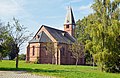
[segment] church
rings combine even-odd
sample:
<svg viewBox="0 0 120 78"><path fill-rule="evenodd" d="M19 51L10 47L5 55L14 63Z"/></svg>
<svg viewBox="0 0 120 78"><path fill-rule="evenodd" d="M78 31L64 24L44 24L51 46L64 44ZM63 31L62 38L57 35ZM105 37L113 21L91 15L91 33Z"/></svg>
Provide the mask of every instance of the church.
<svg viewBox="0 0 120 78"><path fill-rule="evenodd" d="M72 56L72 53L69 51L68 46L69 45L75 42L77 40L74 38L75 34L75 26L76 26L73 14L72 8L70 7L68 7L67 14L65 18L65 21L63 27L64 27L64 31L62 30L56 29L48 26L42 25L35 35L32 39L33 40L30 40L28 45L27 48L26 58L26 62L36 62L36 61L41 64L50 64L67 65L73 65L77 62L76 61ZM46 44L49 42L51 42L55 45L52 47L58 47L56 48L55 49L54 60L52 57L50 53L49 55L46 48ZM84 59L84 57L83 57L79 59L78 64L85 64ZM52 62L53 59L53 64Z"/></svg>

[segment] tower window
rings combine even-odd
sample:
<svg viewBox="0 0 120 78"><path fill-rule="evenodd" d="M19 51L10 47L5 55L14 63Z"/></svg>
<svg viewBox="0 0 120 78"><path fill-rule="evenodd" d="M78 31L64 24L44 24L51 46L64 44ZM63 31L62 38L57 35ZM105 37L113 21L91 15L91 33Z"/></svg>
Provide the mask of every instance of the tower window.
<svg viewBox="0 0 120 78"><path fill-rule="evenodd" d="M69 28L69 25L66 25L66 28Z"/></svg>

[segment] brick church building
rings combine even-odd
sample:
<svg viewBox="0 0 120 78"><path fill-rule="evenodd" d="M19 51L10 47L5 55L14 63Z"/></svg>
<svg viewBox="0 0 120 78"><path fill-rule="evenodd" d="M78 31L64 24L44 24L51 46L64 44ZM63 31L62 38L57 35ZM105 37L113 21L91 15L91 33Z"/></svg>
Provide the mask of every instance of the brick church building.
<svg viewBox="0 0 120 78"><path fill-rule="evenodd" d="M49 26L42 25L35 35L32 39L33 40L30 40L28 45L27 48L26 58L26 62L36 62L36 61L41 64L51 64L52 62L51 60L53 59L54 61L54 64L60 64L58 65L67 64L75 64L75 60L72 56L72 54L68 49L68 45L69 45L75 42L76 39L74 38L75 32L75 22L73 14L72 9L71 7L68 7L68 9L64 24L64 31L62 30L57 29L49 27ZM52 57L50 53L49 55L47 52L46 45L49 42L55 43L54 44L53 48L54 47L58 47L55 49L54 60ZM83 57L79 59L78 64L84 64L84 57Z"/></svg>

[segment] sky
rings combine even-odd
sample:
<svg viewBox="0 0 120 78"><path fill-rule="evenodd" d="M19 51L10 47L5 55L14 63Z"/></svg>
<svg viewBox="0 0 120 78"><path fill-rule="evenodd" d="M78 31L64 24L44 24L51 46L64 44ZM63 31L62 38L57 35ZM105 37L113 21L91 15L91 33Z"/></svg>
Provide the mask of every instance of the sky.
<svg viewBox="0 0 120 78"><path fill-rule="evenodd" d="M14 17L19 20L19 22L23 25L28 28L28 29L31 33L33 32L35 34L37 32L41 25L45 25L56 28L62 30L63 30L63 25L65 18L67 10L67 7L70 6L72 7L74 16L75 17L75 21L78 21L76 20L81 19L90 14L94 12L93 11L90 7L93 3L93 0L0 0L0 20L6 24L8 22L12 22L13 17ZM25 51L27 44L25 44L20 53L25 53ZM26 43L28 43L27 41Z"/></svg>

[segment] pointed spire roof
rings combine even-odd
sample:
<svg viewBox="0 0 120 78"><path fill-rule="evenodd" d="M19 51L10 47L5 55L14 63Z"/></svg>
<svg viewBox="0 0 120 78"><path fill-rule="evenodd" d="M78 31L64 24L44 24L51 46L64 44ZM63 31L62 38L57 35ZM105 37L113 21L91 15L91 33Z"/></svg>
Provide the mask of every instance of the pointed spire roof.
<svg viewBox="0 0 120 78"><path fill-rule="evenodd" d="M74 16L73 15L72 8L69 6L68 5L67 15L66 15L64 24L75 24Z"/></svg>

